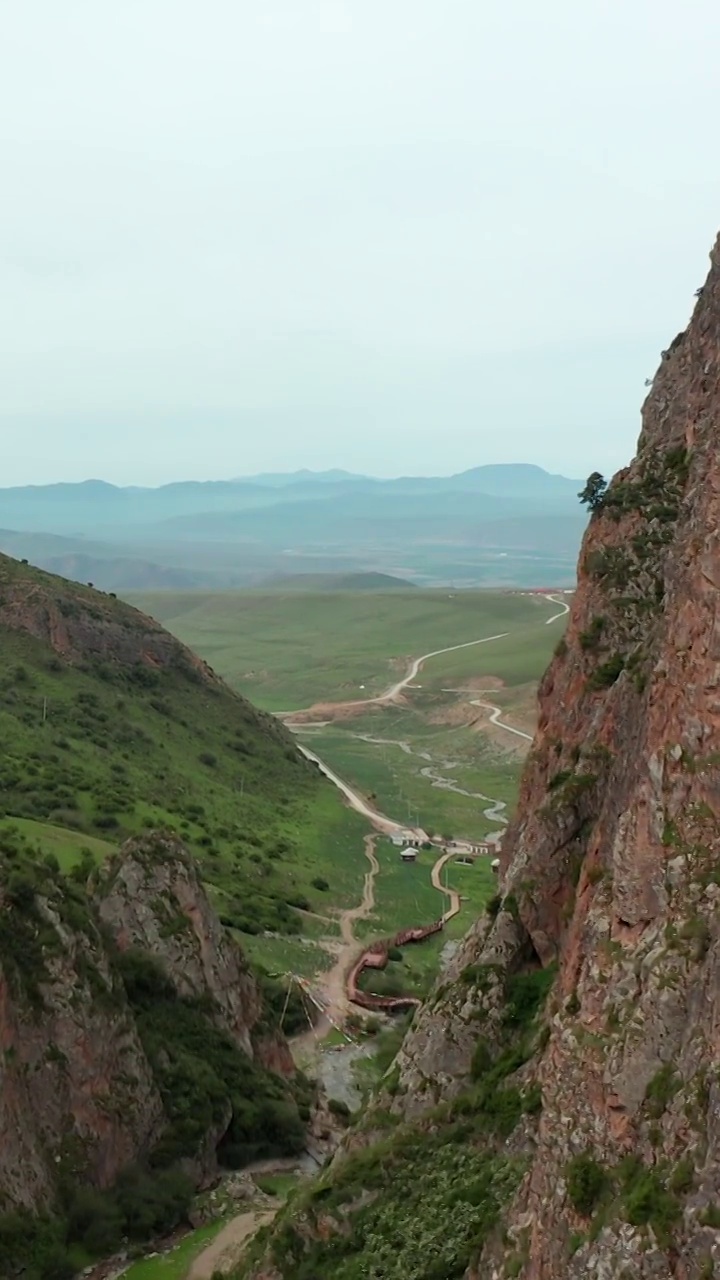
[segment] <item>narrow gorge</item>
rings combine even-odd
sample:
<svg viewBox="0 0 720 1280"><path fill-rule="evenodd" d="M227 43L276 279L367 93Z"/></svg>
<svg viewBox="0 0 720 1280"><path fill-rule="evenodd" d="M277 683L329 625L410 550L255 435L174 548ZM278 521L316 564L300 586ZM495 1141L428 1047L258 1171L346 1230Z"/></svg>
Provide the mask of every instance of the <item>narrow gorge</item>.
<svg viewBox="0 0 720 1280"><path fill-rule="evenodd" d="M720 838L720 534L720 241L689 325L664 352L645 404L636 458L607 486L596 476L585 495L593 514L580 554L578 583L568 629L540 686L538 729L525 768L518 811L503 843L500 893L471 931L420 1011L381 1087L321 1178L294 1198L237 1273L255 1280L510 1280L707 1280L720 1272Z"/></svg>

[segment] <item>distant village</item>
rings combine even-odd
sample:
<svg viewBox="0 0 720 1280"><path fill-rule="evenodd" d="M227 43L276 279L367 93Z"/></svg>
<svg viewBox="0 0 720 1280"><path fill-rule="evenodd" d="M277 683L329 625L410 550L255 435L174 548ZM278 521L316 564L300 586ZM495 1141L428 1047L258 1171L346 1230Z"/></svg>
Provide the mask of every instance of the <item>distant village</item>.
<svg viewBox="0 0 720 1280"><path fill-rule="evenodd" d="M392 834L390 838L391 844L400 850L400 857L403 862L414 863L417 859L418 850L425 847L442 848L443 852L456 854L459 864L470 865L477 857L491 857L493 870L499 868L500 838L474 842L466 840L433 840L424 831L417 829L405 829Z"/></svg>

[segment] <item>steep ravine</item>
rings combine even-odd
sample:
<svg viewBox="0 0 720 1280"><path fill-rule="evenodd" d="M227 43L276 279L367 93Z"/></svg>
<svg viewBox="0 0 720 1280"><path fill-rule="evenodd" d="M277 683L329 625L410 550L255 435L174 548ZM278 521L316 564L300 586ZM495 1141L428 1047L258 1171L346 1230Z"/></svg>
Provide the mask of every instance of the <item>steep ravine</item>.
<svg viewBox="0 0 720 1280"><path fill-rule="evenodd" d="M83 884L4 835L0 858L0 1179L0 1277L61 1280L73 1273L74 1250L90 1258L169 1230L186 1217L193 1190L215 1180L220 1167L237 1169L258 1157L298 1153L305 1145L310 1096L295 1071L288 1045L265 998L267 993L216 916L189 853L174 834L155 832L129 841Z"/></svg>
<svg viewBox="0 0 720 1280"><path fill-rule="evenodd" d="M518 814L504 840L501 894L488 916L477 922L418 1016L378 1096L318 1184L290 1205L242 1273L258 1280L352 1280L360 1276L386 1280L561 1280L706 1280L720 1273L720 617L720 241L689 326L665 351L645 404L637 457L604 494L600 485L583 547L569 628L541 685L538 730L525 768Z"/></svg>

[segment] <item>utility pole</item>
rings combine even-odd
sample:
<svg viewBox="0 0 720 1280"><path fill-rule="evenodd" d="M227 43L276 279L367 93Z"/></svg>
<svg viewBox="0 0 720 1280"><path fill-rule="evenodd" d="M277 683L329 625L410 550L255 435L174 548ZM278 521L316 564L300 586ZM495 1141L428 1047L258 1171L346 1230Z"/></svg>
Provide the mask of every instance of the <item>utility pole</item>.
<svg viewBox="0 0 720 1280"><path fill-rule="evenodd" d="M45 724L47 717L47 697L44 697L43 702L43 708L42 723Z"/></svg>

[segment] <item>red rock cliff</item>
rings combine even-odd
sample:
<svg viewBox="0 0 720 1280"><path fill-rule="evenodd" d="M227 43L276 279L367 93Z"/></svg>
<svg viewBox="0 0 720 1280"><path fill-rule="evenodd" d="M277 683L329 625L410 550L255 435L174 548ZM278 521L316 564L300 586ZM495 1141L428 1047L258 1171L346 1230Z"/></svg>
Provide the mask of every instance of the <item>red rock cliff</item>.
<svg viewBox="0 0 720 1280"><path fill-rule="evenodd" d="M646 402L636 458L597 499L580 557L578 585L567 632L541 685L539 728L524 772L518 814L504 842L502 902L473 928L407 1037L387 1086L347 1144L335 1178L350 1183L353 1153L381 1139L400 1176L411 1156L387 1145L388 1114L426 1134L429 1156L404 1186L405 1200L441 1158L436 1144L448 1117L464 1117L457 1162L484 1146L518 1178L492 1225L455 1190L452 1213L432 1189L413 1221L427 1237L425 1258L411 1274L439 1276L437 1258L465 1212L470 1224L454 1256L470 1260L448 1273L474 1280L582 1280L706 1280L720 1273L720 507L720 241L689 327L664 353ZM542 1012L502 1061L502 1097L477 1048L495 1064L523 1008L506 1004L510 989L518 1000L531 988L512 987L513 976L537 978L545 967L552 985ZM354 1223L369 1222L379 1173L368 1162L358 1167ZM320 1230L311 1211L295 1223L294 1257L315 1248ZM255 1276L292 1276L279 1242ZM353 1220L355 1208L337 1194L342 1214ZM383 1205L392 1200L393 1182L386 1181ZM407 1234L397 1233L397 1248L407 1249ZM508 1108L498 1120L498 1099Z"/></svg>
<svg viewBox="0 0 720 1280"><path fill-rule="evenodd" d="M557 1277L710 1277L720 1260L714 1224L720 1193L720 838L720 241L689 327L664 354L645 405L637 457L600 498L581 550L578 585L566 635L541 685L539 727L522 781L518 815L504 844L503 890L516 918L510 927L506 909L469 939L457 967L475 961L517 964L521 948L545 965L558 962L558 977L549 1008L549 1041L532 1066L542 1093L542 1114L533 1137L529 1168L505 1221L524 1280L553 1280ZM567 1190L570 1176L581 1154L611 1186L596 1214L582 1212ZM459 1016L453 997L444 1020L442 1004L426 1014L405 1053L405 1070L421 1071L428 1021L437 1020L444 1041ZM630 1156L641 1160L647 1171L647 1205L637 1206L616 1172ZM503 1276L505 1249L495 1241L473 1275Z"/></svg>

